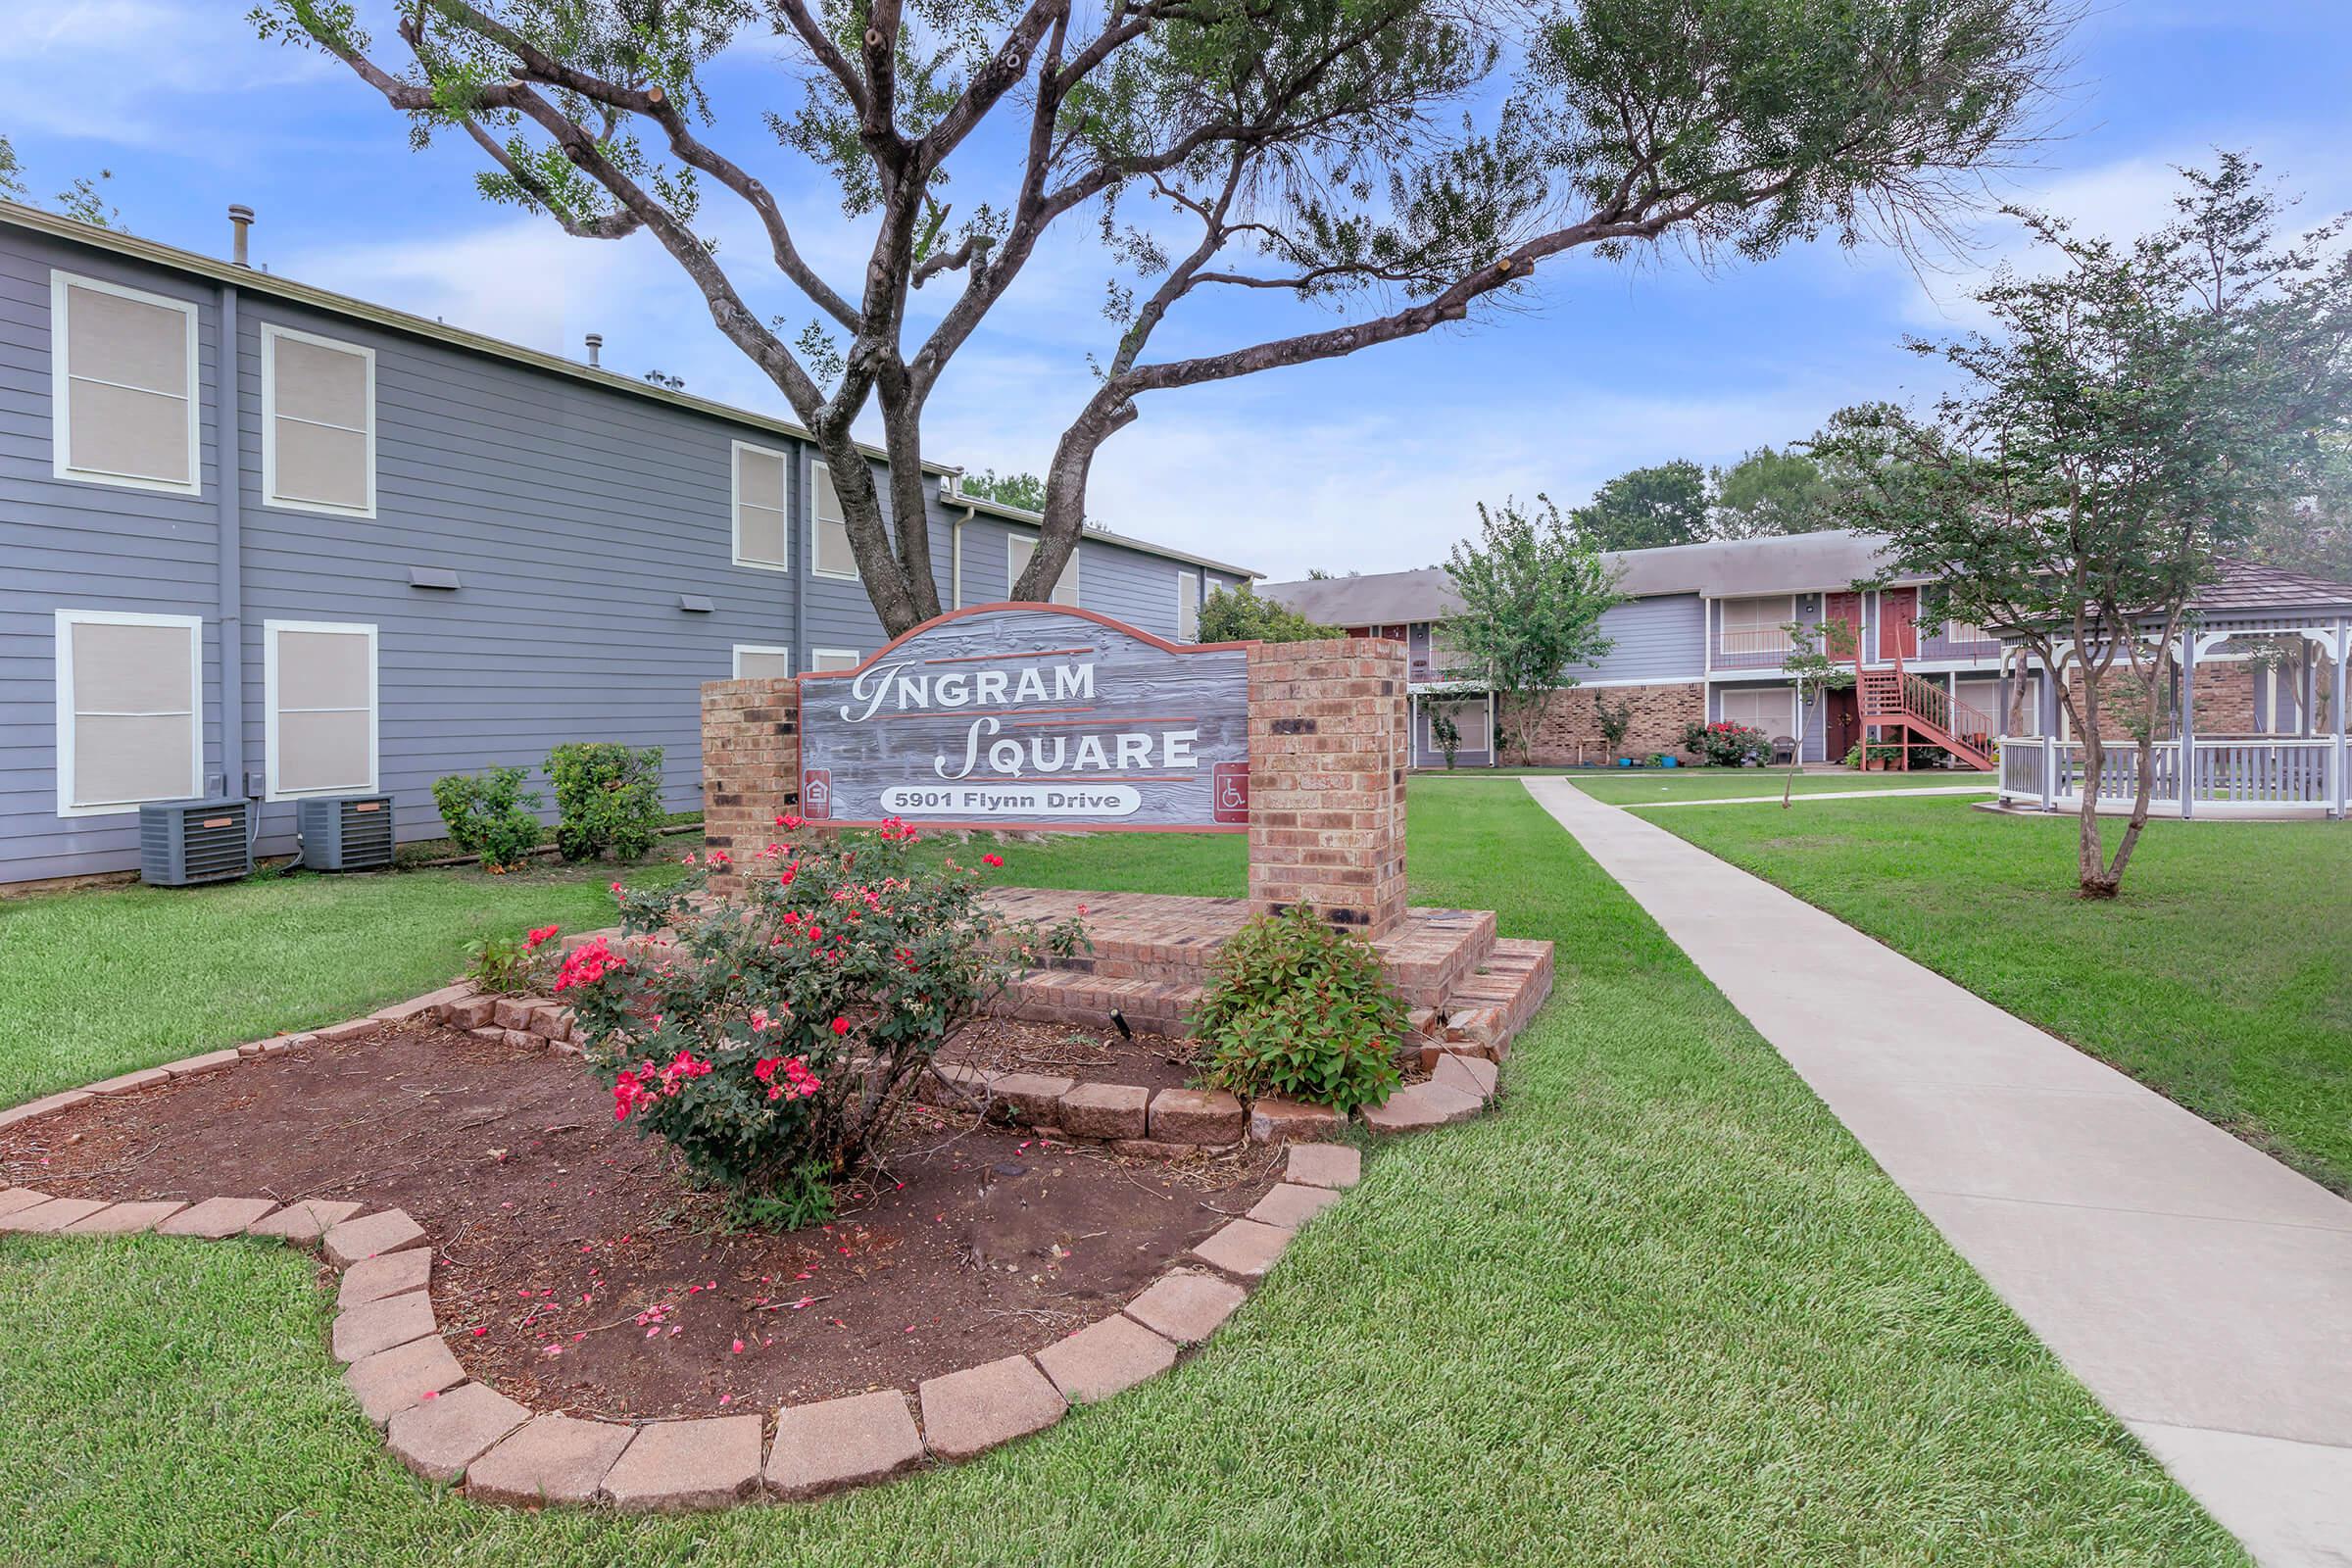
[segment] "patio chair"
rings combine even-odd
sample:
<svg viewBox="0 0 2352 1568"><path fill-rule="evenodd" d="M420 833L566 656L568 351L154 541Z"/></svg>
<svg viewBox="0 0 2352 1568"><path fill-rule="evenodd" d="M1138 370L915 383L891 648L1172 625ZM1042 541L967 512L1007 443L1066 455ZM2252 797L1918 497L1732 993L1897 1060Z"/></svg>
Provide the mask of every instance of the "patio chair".
<svg viewBox="0 0 2352 1568"><path fill-rule="evenodd" d="M1797 743L1793 737L1786 736L1774 736L1771 741L1773 760L1775 765L1789 763L1795 760Z"/></svg>

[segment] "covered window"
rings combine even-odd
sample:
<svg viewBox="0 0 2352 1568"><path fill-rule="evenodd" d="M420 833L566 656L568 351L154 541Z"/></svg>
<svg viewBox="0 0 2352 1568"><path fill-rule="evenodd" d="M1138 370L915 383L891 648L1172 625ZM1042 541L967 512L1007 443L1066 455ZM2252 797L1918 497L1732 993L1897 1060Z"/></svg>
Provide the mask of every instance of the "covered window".
<svg viewBox="0 0 2352 1568"><path fill-rule="evenodd" d="M1009 597L1036 551L1039 542L1037 536L1015 532L1007 535L1007 593ZM1079 603L1081 546L1074 545L1049 600L1054 604L1075 608Z"/></svg>
<svg viewBox="0 0 2352 1568"><path fill-rule="evenodd" d="M60 477L197 494L201 488L198 471L197 316L194 304L62 272L52 272L54 471Z"/></svg>
<svg viewBox="0 0 2352 1568"><path fill-rule="evenodd" d="M860 656L856 650L831 648L810 648L809 653L808 672L840 671L855 668L859 662Z"/></svg>
<svg viewBox="0 0 2352 1568"><path fill-rule="evenodd" d="M374 354L368 349L266 323L262 329L262 368L265 498L268 505L355 515L374 514Z"/></svg>
<svg viewBox="0 0 2352 1568"><path fill-rule="evenodd" d="M1424 710L1424 745L1427 752L1436 753L1441 750L1432 719L1441 709L1452 719L1459 736L1458 755L1483 754L1492 751L1491 710L1488 701L1482 699L1427 704Z"/></svg>
<svg viewBox="0 0 2352 1568"><path fill-rule="evenodd" d="M1720 652L1731 655L1785 653L1790 648L1790 636L1786 626L1796 618L1793 599L1782 597L1728 599L1721 602L1722 622Z"/></svg>
<svg viewBox="0 0 2352 1568"><path fill-rule="evenodd" d="M377 702L376 628L369 624L268 620L264 622L267 795L271 801L318 794L373 792L377 786Z"/></svg>
<svg viewBox="0 0 2352 1568"><path fill-rule="evenodd" d="M812 570L817 576L857 580L858 573L840 498L827 465L814 464L811 515L811 547Z"/></svg>
<svg viewBox="0 0 2352 1568"><path fill-rule="evenodd" d="M788 677L793 673L790 649L781 647L753 645L735 645L733 649L733 677L739 679L760 679Z"/></svg>
<svg viewBox="0 0 2352 1568"><path fill-rule="evenodd" d="M1722 720L1760 729L1769 739L1794 738L1794 692L1788 687L1774 688L1729 688L1720 692L1720 711Z"/></svg>
<svg viewBox="0 0 2352 1568"><path fill-rule="evenodd" d="M789 568L786 495L786 454L738 442L733 445L734 484L734 562L738 564L780 570Z"/></svg>
<svg viewBox="0 0 2352 1568"><path fill-rule="evenodd" d="M201 619L191 616L64 610L55 612L58 813L63 817L128 810L145 802L185 799L202 795Z"/></svg>
<svg viewBox="0 0 2352 1568"><path fill-rule="evenodd" d="M1176 573L1177 593L1177 640L1184 642L1198 641L1200 602L1200 579L1198 571L1180 570Z"/></svg>
<svg viewBox="0 0 2352 1568"><path fill-rule="evenodd" d="M1944 636L1947 642L1958 644L1981 643L1989 643L1996 641L1989 632L1978 624L1956 620L1947 620L1944 627Z"/></svg>

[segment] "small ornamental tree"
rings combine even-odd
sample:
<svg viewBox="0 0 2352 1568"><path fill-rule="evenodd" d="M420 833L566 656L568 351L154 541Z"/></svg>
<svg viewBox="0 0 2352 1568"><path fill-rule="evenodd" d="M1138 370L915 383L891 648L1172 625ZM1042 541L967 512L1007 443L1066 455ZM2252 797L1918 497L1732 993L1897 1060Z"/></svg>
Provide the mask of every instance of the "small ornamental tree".
<svg viewBox="0 0 2352 1568"><path fill-rule="evenodd" d="M587 1059L613 1096L613 1114L668 1141L703 1179L733 1189L751 1212L818 1213L832 1185L858 1172L912 1097L936 1052L1043 949L1068 953L1085 940L1074 921L1050 931L1001 918L981 897L981 869L949 858L934 867L908 854L917 834L893 820L876 833L845 835L824 844L773 844L741 865L712 850L680 885L620 896L626 939L619 949L595 939L567 953L553 987L587 1033ZM710 873L732 870L746 880L741 899L704 898ZM780 817L788 832L804 825L798 817Z"/></svg>
<svg viewBox="0 0 2352 1568"><path fill-rule="evenodd" d="M1634 710L1630 698L1613 705L1596 696L1594 700L1595 720L1611 758L1622 755L1622 748L1633 724Z"/></svg>
<svg viewBox="0 0 2352 1568"><path fill-rule="evenodd" d="M1959 380L1926 417L1886 406L1845 411L1819 445L1855 478L1840 495L1847 521L1888 533L1888 567L1936 582L1927 613L1999 628L2027 648L2066 710L2083 750L2077 876L2082 897L2115 897L2150 810L2156 738L2166 720L2180 638L2194 628L2189 601L2215 575L2218 557L2247 545L2265 517L2324 489L2330 452L2352 432L2352 257L2337 242L2342 219L2290 243L2277 234L2285 205L2247 158L2224 154L2215 172L2187 171L2175 222L2131 244L2078 238L2058 220L2017 211L2056 263L2046 274L2000 273L1977 296L1993 318L1993 330L1913 350L1944 360ZM2109 857L2096 808L2113 728L2129 736L2138 763L2131 816Z"/></svg>
<svg viewBox="0 0 2352 1568"><path fill-rule="evenodd" d="M1796 742L1784 791L1784 809L1790 806L1794 778L1801 770L1803 746L1812 715L1829 692L1852 688L1856 678L1851 667L1856 643L1851 625L1840 619L1818 623L1785 622L1790 644L1782 667L1790 680L1796 702Z"/></svg>
<svg viewBox="0 0 2352 1568"><path fill-rule="evenodd" d="M1453 770L1462 739L1459 727L1445 706L1433 706L1428 710L1428 722L1431 735L1442 755L1447 770Z"/></svg>
<svg viewBox="0 0 2352 1568"><path fill-rule="evenodd" d="M1532 743L1559 691L1576 684L1569 667L1598 662L1614 644L1597 629L1603 612L1622 601L1613 572L1591 542L1572 530L1549 496L1539 495L1542 513L1532 513L1507 500L1494 510L1480 504L1481 541L1456 541L1446 568L1462 609L1442 627L1461 664L1483 677L1506 702L1505 712L1521 761L1532 761Z"/></svg>

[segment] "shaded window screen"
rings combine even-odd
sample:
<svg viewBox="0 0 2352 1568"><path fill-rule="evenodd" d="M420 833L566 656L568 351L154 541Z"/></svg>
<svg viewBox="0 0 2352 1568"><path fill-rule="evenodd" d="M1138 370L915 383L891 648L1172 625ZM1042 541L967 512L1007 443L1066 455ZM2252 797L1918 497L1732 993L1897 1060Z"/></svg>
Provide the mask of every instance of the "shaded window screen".
<svg viewBox="0 0 2352 1568"><path fill-rule="evenodd" d="M788 564L785 462L781 454L739 445L735 450L737 509L736 514L736 556L739 562L782 567Z"/></svg>
<svg viewBox="0 0 2352 1568"><path fill-rule="evenodd" d="M1180 571L1177 575L1178 612L1178 640L1186 642L1197 641L1199 636L1200 579L1198 572Z"/></svg>
<svg viewBox="0 0 2352 1568"><path fill-rule="evenodd" d="M370 361L365 353L272 333L270 419L272 449L270 502L359 512L372 511Z"/></svg>
<svg viewBox="0 0 2352 1568"><path fill-rule="evenodd" d="M788 653L776 650L762 650L739 647L735 651L735 675L741 679L762 679L787 677L793 673Z"/></svg>
<svg viewBox="0 0 2352 1568"><path fill-rule="evenodd" d="M273 790L280 794L372 790L376 776L373 638L365 626L347 630L273 628L275 647Z"/></svg>
<svg viewBox="0 0 2352 1568"><path fill-rule="evenodd" d="M63 414L66 466L70 471L180 486L194 484L195 459L190 420L194 371L189 312L78 284L64 287L66 390Z"/></svg>
<svg viewBox="0 0 2352 1568"><path fill-rule="evenodd" d="M855 669L859 661L859 656L855 650L811 650L810 671L815 672Z"/></svg>
<svg viewBox="0 0 2352 1568"><path fill-rule="evenodd" d="M69 624L71 732L60 744L70 745L68 806L90 808L187 798L196 794L199 724L193 702L197 633L189 626L82 621Z"/></svg>
<svg viewBox="0 0 2352 1568"><path fill-rule="evenodd" d="M823 575L853 577L858 575L857 564L851 545L843 509L827 466L819 464L813 466L814 570Z"/></svg>

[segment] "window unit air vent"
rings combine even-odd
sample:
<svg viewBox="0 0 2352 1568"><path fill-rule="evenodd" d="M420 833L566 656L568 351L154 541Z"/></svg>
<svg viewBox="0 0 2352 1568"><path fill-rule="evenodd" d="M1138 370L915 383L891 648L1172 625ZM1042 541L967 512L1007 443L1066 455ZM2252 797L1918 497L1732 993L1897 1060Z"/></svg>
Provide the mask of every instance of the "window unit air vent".
<svg viewBox="0 0 2352 1568"><path fill-rule="evenodd" d="M139 809L141 879L155 886L187 886L244 878L251 870L249 827L250 803L244 799L224 797L141 805Z"/></svg>
<svg viewBox="0 0 2352 1568"><path fill-rule="evenodd" d="M393 862L394 843L391 796L383 794L304 799L297 804L303 866L317 871L348 871L389 868Z"/></svg>

